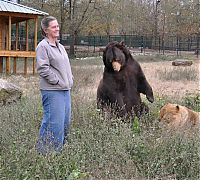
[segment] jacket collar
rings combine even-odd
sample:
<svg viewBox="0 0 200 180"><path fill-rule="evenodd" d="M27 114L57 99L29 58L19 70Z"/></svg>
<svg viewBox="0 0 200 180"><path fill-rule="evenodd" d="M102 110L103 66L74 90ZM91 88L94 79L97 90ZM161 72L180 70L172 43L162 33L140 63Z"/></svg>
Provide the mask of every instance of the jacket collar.
<svg viewBox="0 0 200 180"><path fill-rule="evenodd" d="M56 45L50 42L48 38L47 37L43 38L46 40L49 45L56 47L58 47L59 43L59 40L56 40Z"/></svg>

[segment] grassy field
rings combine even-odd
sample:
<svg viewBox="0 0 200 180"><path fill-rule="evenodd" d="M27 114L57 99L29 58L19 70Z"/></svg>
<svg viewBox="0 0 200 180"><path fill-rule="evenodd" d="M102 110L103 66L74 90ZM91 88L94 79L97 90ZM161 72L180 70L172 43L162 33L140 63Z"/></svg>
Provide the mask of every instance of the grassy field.
<svg viewBox="0 0 200 180"><path fill-rule="evenodd" d="M181 99L168 94L160 95L159 92L155 92L155 102L150 104L144 100L148 105L150 109L150 113L143 116L141 120L135 119L132 129L129 123L122 123L121 119L109 118L102 116L96 108L96 88L102 75L103 69L101 58L87 58L87 59L72 60L72 68L75 79L72 91L72 121L68 141L61 154L51 154L47 156L40 155L36 152L35 147L42 115L42 109L38 84L38 76L32 76L24 78L23 76L17 76L3 77L23 88L24 96L20 102L6 106L0 107L0 179L66 179L70 180L75 179L173 179L200 179L200 140L199 133L187 137L184 132L173 134L162 130L159 125L159 110L167 101L179 103L200 112L200 96L198 91L181 96ZM167 82L184 82L198 84L199 72L195 67L189 71L185 69L174 71L165 67L166 69L155 74L158 81L149 81L157 84L159 80ZM141 63L144 62L147 57L140 57ZM149 79L148 69L144 69ZM175 72L180 75L171 77ZM151 61L158 62L157 57ZM162 61L169 61L165 57ZM148 66L151 66L150 61Z"/></svg>

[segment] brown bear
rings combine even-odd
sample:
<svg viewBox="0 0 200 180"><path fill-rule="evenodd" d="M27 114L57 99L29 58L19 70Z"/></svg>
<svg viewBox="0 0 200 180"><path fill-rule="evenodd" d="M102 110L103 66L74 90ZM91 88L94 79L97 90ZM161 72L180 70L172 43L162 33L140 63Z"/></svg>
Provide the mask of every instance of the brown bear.
<svg viewBox="0 0 200 180"><path fill-rule="evenodd" d="M145 94L147 98L150 102L154 101L153 91L146 78L139 64L132 56L130 52L123 42L118 42L114 41L109 43L108 44L103 52L103 58L104 68L103 77L100 82L97 91L97 107L104 110L111 106L112 111L116 114L121 117L126 116L131 116L137 115L139 118L143 111L148 111L148 107L142 102L140 94L141 93Z"/></svg>
<svg viewBox="0 0 200 180"><path fill-rule="evenodd" d="M176 129L182 127L196 127L200 125L200 112L196 112L184 106L183 106L176 104L166 103L160 110L160 120L161 124L170 128L171 129Z"/></svg>

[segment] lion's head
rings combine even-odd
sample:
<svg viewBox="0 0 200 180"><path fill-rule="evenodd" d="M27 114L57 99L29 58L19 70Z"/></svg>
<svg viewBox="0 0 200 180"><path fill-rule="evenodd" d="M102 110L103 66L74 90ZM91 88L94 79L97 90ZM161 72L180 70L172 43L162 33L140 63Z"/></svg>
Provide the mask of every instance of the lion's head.
<svg viewBox="0 0 200 180"><path fill-rule="evenodd" d="M192 125L191 121L192 122L194 118L194 117L196 114L197 113L193 111L184 106L180 106L182 105L168 103L161 108L160 113L160 119L161 123L169 127L171 127L175 128L180 127L184 125L189 122Z"/></svg>

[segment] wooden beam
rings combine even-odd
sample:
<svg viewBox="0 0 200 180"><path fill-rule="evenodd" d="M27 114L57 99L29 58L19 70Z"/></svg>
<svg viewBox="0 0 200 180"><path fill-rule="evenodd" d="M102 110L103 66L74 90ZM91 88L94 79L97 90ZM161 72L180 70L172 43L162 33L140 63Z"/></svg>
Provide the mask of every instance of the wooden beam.
<svg viewBox="0 0 200 180"><path fill-rule="evenodd" d="M8 50L11 50L11 16L9 16L9 20L8 33Z"/></svg>
<svg viewBox="0 0 200 180"><path fill-rule="evenodd" d="M15 36L16 37L15 42L15 50L17 51L18 50L19 40L19 24L17 21L16 25L16 29ZM14 57L13 62L13 73L16 74L17 72L17 57Z"/></svg>
<svg viewBox="0 0 200 180"><path fill-rule="evenodd" d="M2 27L0 30L0 50L2 49L2 45L3 41L2 43L3 36L2 33L3 29ZM0 19L0 25L3 26L3 22L1 16Z"/></svg>
<svg viewBox="0 0 200 180"><path fill-rule="evenodd" d="M28 41L28 20L26 20L26 50L27 52L29 48L28 44L29 46Z"/></svg>
<svg viewBox="0 0 200 180"><path fill-rule="evenodd" d="M37 44L37 34L38 22L38 18L35 18L35 24L34 37L34 50L36 50ZM32 68L33 72L33 76L35 73L35 69L36 57L34 57L33 60Z"/></svg>
<svg viewBox="0 0 200 180"><path fill-rule="evenodd" d="M18 58L14 57L13 62L13 73L16 74L17 68L17 59Z"/></svg>
<svg viewBox="0 0 200 180"><path fill-rule="evenodd" d="M10 57L6 57L6 74L10 74Z"/></svg>
<svg viewBox="0 0 200 180"><path fill-rule="evenodd" d="M30 19L34 19L39 15L27 14L23 13L19 13L9 12L10 13L6 12L0 12L0 16L4 16L9 17L7 16L16 17Z"/></svg>
<svg viewBox="0 0 200 180"><path fill-rule="evenodd" d="M11 16L9 16L8 26L7 41L7 50L10 51L11 49ZM9 56L7 57L6 58L6 74L10 74L10 56Z"/></svg>
<svg viewBox="0 0 200 180"><path fill-rule="evenodd" d="M9 32L7 24L6 27L6 45L5 46L6 50L9 50Z"/></svg>
<svg viewBox="0 0 200 180"><path fill-rule="evenodd" d="M11 50L13 51L4 50L0 50L0 57L10 57L8 56L13 57L36 57L36 52L34 51L15 51Z"/></svg>
<svg viewBox="0 0 200 180"><path fill-rule="evenodd" d="M35 23L34 36L34 47L36 51L37 43L37 32L38 22L38 18L35 18Z"/></svg>
<svg viewBox="0 0 200 180"><path fill-rule="evenodd" d="M15 47L16 45L16 50L18 50L19 38L19 23L16 23L16 43Z"/></svg>
<svg viewBox="0 0 200 180"><path fill-rule="evenodd" d="M29 47L29 43L28 40L29 42L28 35L28 20L26 20L26 51L28 51ZM27 65L28 61L27 57L25 57L24 64L24 75L27 75Z"/></svg>
<svg viewBox="0 0 200 180"><path fill-rule="evenodd" d="M33 72L33 75L35 75L35 68L36 58L34 56L33 61L33 70L32 68Z"/></svg>
<svg viewBox="0 0 200 180"><path fill-rule="evenodd" d="M4 45L3 47L3 41L4 43L3 38L4 38L3 33L5 27L3 22L2 18L0 16L0 22L1 26L2 26L4 26L4 27L3 29L3 27L2 27L1 27L0 32L0 50L3 49ZM0 57L0 73L3 73L3 65L4 61L3 63L3 57Z"/></svg>
<svg viewBox="0 0 200 180"><path fill-rule="evenodd" d="M25 57L24 64L24 75L27 75L27 67L28 61L27 57Z"/></svg>
<svg viewBox="0 0 200 180"><path fill-rule="evenodd" d="M3 57L0 57L0 73L3 73Z"/></svg>

